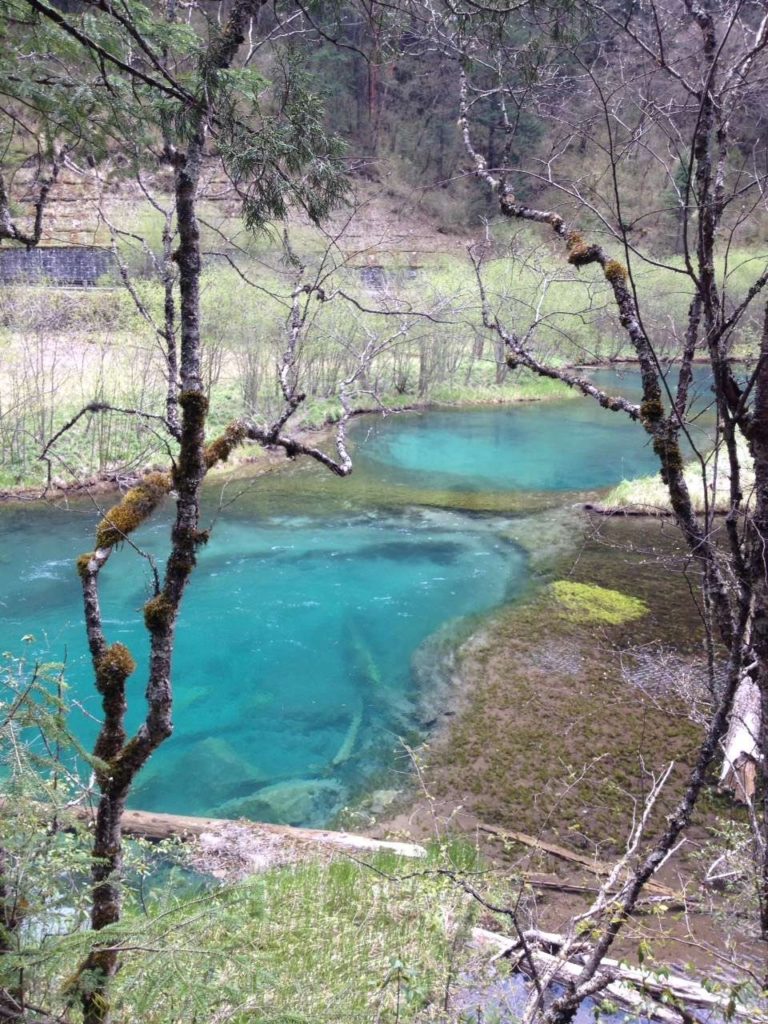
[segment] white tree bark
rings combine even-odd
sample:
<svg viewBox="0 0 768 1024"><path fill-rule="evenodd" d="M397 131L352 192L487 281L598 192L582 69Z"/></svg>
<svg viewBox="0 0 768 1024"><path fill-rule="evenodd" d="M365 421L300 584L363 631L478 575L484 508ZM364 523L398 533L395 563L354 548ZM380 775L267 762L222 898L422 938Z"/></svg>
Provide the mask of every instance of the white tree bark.
<svg viewBox="0 0 768 1024"><path fill-rule="evenodd" d="M746 803L751 801L755 792L757 769L761 757L758 740L760 733L761 716L759 688L749 675L745 675L736 692L728 730L723 743L724 759L720 777L721 788L730 791L736 799Z"/></svg>

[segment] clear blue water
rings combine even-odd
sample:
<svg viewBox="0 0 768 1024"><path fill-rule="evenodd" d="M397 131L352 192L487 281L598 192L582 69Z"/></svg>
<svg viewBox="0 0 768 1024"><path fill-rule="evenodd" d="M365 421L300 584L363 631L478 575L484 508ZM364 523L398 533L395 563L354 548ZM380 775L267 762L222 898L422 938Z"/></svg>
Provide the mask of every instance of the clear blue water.
<svg viewBox="0 0 768 1024"><path fill-rule="evenodd" d="M528 403L510 407L400 414L367 420L365 428L357 430L357 437L365 431L364 458L374 463L381 478L399 485L423 486L425 472L430 486L448 491L536 492L583 491L613 487L618 481L652 473L658 468L645 431L624 414L600 409L592 400L578 399L564 402ZM611 394L620 394L634 402L640 402L639 375L635 372L596 371L588 376ZM692 391L700 409L706 404L708 378L699 372L697 385ZM707 437L712 416L703 415L695 426L695 440Z"/></svg>
<svg viewBox="0 0 768 1024"><path fill-rule="evenodd" d="M633 423L610 414L597 417L585 400L564 403L530 404L514 408L443 411L392 416L375 421L368 429L365 457L378 464L384 479L398 474L402 483L418 484L427 469L432 485L447 490L504 491L578 491L609 487L618 481L647 473L654 462L645 439Z"/></svg>
<svg viewBox="0 0 768 1024"><path fill-rule="evenodd" d="M516 594L525 579L525 558L518 548L498 536L495 521L471 521L464 512L410 509L393 514L273 515L265 519L231 515L219 522L185 597L175 655L176 735L155 757L133 794L133 806L180 813L255 814L318 824L345 804L366 778L392 762L399 738L417 729L420 711L410 672L410 654L444 622L488 609ZM72 556L88 546L92 515L54 512L55 530L48 510L4 510L2 647L17 650L21 635L34 633L41 656L66 661L71 694L97 719L100 705L92 690ZM107 636L131 646L141 667L149 650L139 611L150 593L147 573L131 550L114 555L103 575L102 604ZM135 537L144 549L161 555L168 525L161 520ZM72 721L84 741L92 741L97 725L77 712ZM274 783L283 783L264 806L247 804L248 797ZM140 669L127 688L138 699L143 689ZM133 699L132 726L138 723L140 700Z"/></svg>
<svg viewBox="0 0 768 1024"><path fill-rule="evenodd" d="M583 400L540 405L369 418L355 423L356 471L348 481L338 480L314 466L301 466L244 483L240 499L217 512L220 488L208 492L204 520L216 516L215 529L184 598L175 657L175 735L153 758L132 795L132 805L152 810L316 824L327 822L367 788L398 786L407 766L399 738L415 739L428 714L411 661L429 636L514 598L530 583L526 552L507 538L516 520L629 476L654 471L654 461L641 429ZM72 725L87 744L95 735L99 713L84 641L75 556L92 546L92 529L98 515L92 504L71 504L65 509L17 505L0 509L0 648L19 653L23 634L36 636L26 653L66 663L71 696L79 703ZM108 639L129 644L140 666L128 686L133 728L139 721L147 647L140 608L151 592L146 563L127 547L115 553L103 574L103 608ZM163 558L167 535L167 513L136 535L137 544Z"/></svg>

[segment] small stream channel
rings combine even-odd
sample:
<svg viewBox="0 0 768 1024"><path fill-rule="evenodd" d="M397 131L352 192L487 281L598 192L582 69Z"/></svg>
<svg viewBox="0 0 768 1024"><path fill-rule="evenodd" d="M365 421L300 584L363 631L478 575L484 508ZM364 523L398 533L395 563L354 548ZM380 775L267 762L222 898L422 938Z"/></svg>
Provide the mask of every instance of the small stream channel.
<svg viewBox="0 0 768 1024"><path fill-rule="evenodd" d="M185 598L179 623L175 667L175 735L153 758L132 795L132 806L147 809L321 826L366 792L401 788L406 764L399 739L417 742L434 713L422 674L411 669L431 635L458 636L493 609L526 593L535 583L530 552L579 542L578 530L564 532L556 512L623 479L654 472L654 458L641 427L581 399L540 404L366 417L354 423L355 473L340 481L313 465L299 465L229 486L226 501L240 488L240 498L220 510L221 485L207 490L203 521L217 520ZM0 650L65 664L70 698L78 703L71 725L86 745L94 739L99 712L87 656L74 558L88 548L98 513L92 502L73 501L62 507L8 505L0 510ZM140 666L128 687L132 728L139 722L147 644L140 611L151 590L146 563L127 546L111 560L103 576L103 608L108 639L129 644ZM162 560L167 538L168 511L137 534L136 543ZM613 388L634 392L637 378L601 375Z"/></svg>

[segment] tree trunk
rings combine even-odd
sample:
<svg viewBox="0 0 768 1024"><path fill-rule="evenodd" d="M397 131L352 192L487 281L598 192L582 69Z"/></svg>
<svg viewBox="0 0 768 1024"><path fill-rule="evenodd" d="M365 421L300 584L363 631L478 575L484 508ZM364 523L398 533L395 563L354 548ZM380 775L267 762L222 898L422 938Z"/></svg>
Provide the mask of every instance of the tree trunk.
<svg viewBox="0 0 768 1024"><path fill-rule="evenodd" d="M720 779L721 787L730 791L737 800L746 803L753 799L756 787L757 769L760 760L759 745L761 714L761 697L759 687L750 676L746 674L739 685L730 718L729 728L723 744L724 758Z"/></svg>
<svg viewBox="0 0 768 1024"><path fill-rule="evenodd" d="M755 482L755 506L752 520L750 569L752 586L752 643L756 659L755 689L759 697L759 707L746 716L758 742L751 749L762 778L762 836L756 838L761 849L760 881L758 887L761 937L768 942L768 786L766 782L766 757L768 753L768 619L768 480L768 303L766 303L759 361L756 373L754 410L749 427L746 432L754 462ZM750 703L754 708L755 698L752 694Z"/></svg>

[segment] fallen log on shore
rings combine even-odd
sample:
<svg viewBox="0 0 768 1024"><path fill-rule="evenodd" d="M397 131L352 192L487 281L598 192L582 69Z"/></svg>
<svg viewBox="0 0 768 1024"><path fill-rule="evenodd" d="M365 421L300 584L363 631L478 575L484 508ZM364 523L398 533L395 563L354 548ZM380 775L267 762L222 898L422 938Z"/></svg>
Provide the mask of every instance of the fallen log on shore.
<svg viewBox="0 0 768 1024"><path fill-rule="evenodd" d="M171 839L189 840L198 839L204 835L222 833L236 824L251 831L256 835L268 836L294 843L368 852L391 852L403 857L420 858L426 856L426 850L418 844L376 839L349 832L324 829L314 829L250 821L188 816L126 809L123 816L122 828L125 835L149 840L154 842ZM67 818L90 825L95 819L95 810L89 807L73 806L58 811L40 808L49 817L56 817L66 823ZM0 815L12 817L13 809L5 798L0 797Z"/></svg>

